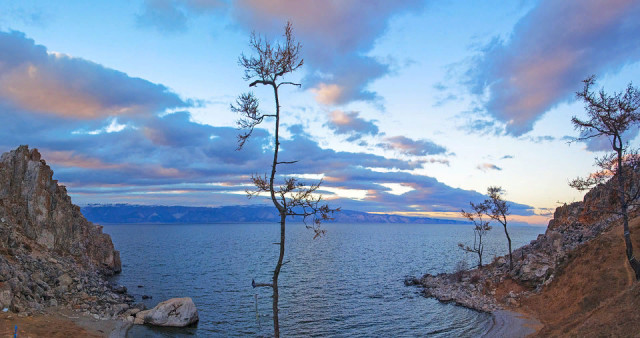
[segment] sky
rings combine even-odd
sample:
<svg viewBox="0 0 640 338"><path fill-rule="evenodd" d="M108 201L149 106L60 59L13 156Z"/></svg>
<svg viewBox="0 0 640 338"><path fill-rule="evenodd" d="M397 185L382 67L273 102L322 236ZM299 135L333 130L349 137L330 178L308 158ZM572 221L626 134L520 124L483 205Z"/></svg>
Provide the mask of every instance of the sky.
<svg viewBox="0 0 640 338"><path fill-rule="evenodd" d="M309 183L322 179L322 196L334 208L435 217L460 217L459 210L484 199L487 186L502 186L516 222L547 224L555 207L583 199L581 193L567 186L571 179L594 172L594 158L605 153L608 141L568 142L577 136L570 117L585 117L584 105L575 99L585 77L597 75L596 87L610 93L623 90L630 82L640 83L640 0L495 1L275 0L181 0L41 1L0 1L0 140L0 151L9 151L24 143L40 151L76 204L105 203L211 206L269 203L264 198L246 199L251 175L268 173L273 149L273 121L265 120L241 150L237 152L237 116L229 108L238 95L252 90L259 99L261 112L268 114L274 111L273 92L266 87L249 88L237 57L252 54L249 42L252 31L273 43L281 40L287 20L292 24L295 38L301 43L304 66L283 80L302 83L301 87L281 86L282 126L281 159L299 162L279 168L279 175L293 175ZM638 147L637 129L627 135L630 145Z"/></svg>

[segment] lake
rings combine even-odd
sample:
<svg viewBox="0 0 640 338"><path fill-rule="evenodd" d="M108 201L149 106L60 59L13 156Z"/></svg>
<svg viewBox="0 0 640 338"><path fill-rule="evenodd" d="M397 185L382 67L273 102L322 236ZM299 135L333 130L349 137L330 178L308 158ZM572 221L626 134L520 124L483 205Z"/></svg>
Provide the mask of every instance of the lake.
<svg viewBox="0 0 640 338"><path fill-rule="evenodd" d="M459 261L466 260L469 266L477 265L477 255L466 254L456 246L458 242L473 243L472 225L397 224L323 224L328 234L314 241L312 231L306 229L303 223L287 223L285 264L280 275L280 326L282 336L326 336L339 337L362 336L397 336L469 337L481 335L491 325L490 315L423 297L418 287L405 287L403 282L406 275L420 276L425 273L451 272ZM127 287L136 300L152 307L161 301L175 297L192 297L198 309L201 320L195 328L170 329L135 326L129 331L129 337L173 337L272 336L271 288L251 288L251 280L269 283L278 255L278 246L271 244L279 240L279 224L156 224L104 225L104 231L111 235L116 249L120 251L123 265L122 273L112 280ZM493 257L508 252L502 226L497 226L487 235L484 262L490 262ZM514 226L509 229L514 249L536 238L546 228L538 226ZM142 295L153 296L143 302Z"/></svg>

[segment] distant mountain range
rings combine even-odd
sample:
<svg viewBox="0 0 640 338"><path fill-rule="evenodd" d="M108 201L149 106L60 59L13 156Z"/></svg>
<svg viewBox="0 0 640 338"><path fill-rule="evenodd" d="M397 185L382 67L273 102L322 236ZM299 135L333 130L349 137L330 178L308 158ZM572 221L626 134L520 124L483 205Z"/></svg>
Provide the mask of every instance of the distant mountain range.
<svg viewBox="0 0 640 338"><path fill-rule="evenodd" d="M165 206L132 205L128 204L91 204L81 208L83 215L90 221L96 223L109 223L113 224L134 223L234 223L261 222L279 222L279 216L273 206L226 206L213 208L209 207ZM404 223L427 224L467 224L468 222L455 220L420 217L411 217L387 214L374 214L350 210L343 210L334 215L334 222L347 223ZM293 221L301 221L300 218Z"/></svg>

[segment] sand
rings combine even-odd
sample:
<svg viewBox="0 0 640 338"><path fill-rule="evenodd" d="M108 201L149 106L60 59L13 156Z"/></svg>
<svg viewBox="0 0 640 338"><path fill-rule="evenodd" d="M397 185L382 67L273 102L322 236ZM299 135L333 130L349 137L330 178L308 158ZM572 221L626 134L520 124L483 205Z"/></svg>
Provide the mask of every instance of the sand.
<svg viewBox="0 0 640 338"><path fill-rule="evenodd" d="M534 318L523 314L505 310L493 311L493 325L482 337L501 337L518 338L527 336L533 334L542 328L542 324Z"/></svg>

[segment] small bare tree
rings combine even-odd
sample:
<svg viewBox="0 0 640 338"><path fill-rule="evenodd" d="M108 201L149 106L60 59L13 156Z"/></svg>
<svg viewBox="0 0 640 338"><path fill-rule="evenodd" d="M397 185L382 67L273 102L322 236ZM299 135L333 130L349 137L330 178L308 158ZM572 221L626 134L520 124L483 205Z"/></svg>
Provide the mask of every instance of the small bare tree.
<svg viewBox="0 0 640 338"><path fill-rule="evenodd" d="M461 210L461 215L474 223L474 241L472 247L459 242L458 246L463 250L467 252L476 253L478 256L479 262L477 267L482 268L482 258L484 249L483 236L493 228L489 224L491 220L484 219L489 210L489 205L486 200L485 202L478 204L470 203L473 212L466 212L465 210Z"/></svg>
<svg viewBox="0 0 640 338"><path fill-rule="evenodd" d="M596 210L596 212L606 212L620 215L623 220L623 228L627 259L635 274L636 280L640 280L640 262L634 257L629 226L629 207L637 205L640 197L640 191L638 170L640 166L637 151L631 150L627 141L623 140L625 132L637 126L640 119L640 91L630 83L624 92L616 92L612 95L608 95L602 89L597 93L593 92L591 88L595 82L595 75L584 80L584 86L582 91L576 93L577 97L584 101L588 119L582 120L574 116L571 121L580 134L574 141L586 140L598 137L607 137L610 142L613 152L595 160L601 170L585 178L576 178L569 185L579 190L587 190L599 185L617 195L617 203L611 203L619 209ZM617 181L605 184L611 178Z"/></svg>
<svg viewBox="0 0 640 338"><path fill-rule="evenodd" d="M330 215L340 209L332 209L327 205L322 203L322 196L317 193L322 181L308 186L294 177L286 177L281 185L275 186L276 171L279 165L292 164L298 161L283 161L279 160L281 108L278 89L283 85L292 85L300 87L300 84L280 80L283 76L296 70L304 64L299 54L301 46L293 37L291 23L286 24L284 38L284 42L273 45L268 41L253 33L250 40L250 45L256 55L248 56L242 55L239 59L239 63L244 69L244 79L251 82L249 86L265 85L273 89L276 110L269 114L260 113L258 99L251 93L241 94L231 106L232 111L241 115L238 124L239 128L247 130L238 136L238 149L241 149L250 137L255 127L261 123L266 118L273 118L275 123L273 159L271 165L271 171L269 176L252 175L252 181L257 189L247 192L249 198L264 194L268 195L280 215L280 241L274 244L279 245L279 256L273 274L271 283L259 283L252 281L252 287L270 287L273 291L272 305L274 332L275 337L279 337L280 333L279 327L278 306L279 297L278 288L278 279L283 263L285 251L285 228L287 216L302 218L307 226L315 232L315 238L325 233L319 226L322 221L330 219ZM306 222L311 217L311 223Z"/></svg>
<svg viewBox="0 0 640 338"><path fill-rule="evenodd" d="M511 239L507 227L508 221L506 216L510 215L509 206L506 201L502 197L504 190L500 187L495 186L491 186L487 189L487 193L490 199L484 201L488 204L488 211L487 215L492 219L503 225L504 231L507 239L509 256L510 267L511 271L513 269L512 246Z"/></svg>

